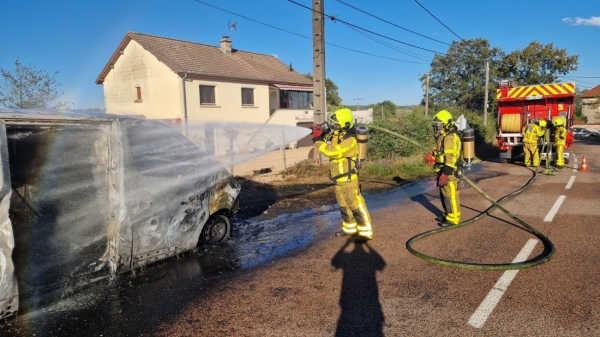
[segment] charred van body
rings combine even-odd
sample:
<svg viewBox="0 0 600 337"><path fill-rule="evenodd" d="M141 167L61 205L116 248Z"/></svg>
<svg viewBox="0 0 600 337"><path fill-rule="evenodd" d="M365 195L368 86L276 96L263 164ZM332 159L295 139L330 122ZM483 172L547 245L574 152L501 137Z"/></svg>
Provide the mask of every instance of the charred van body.
<svg viewBox="0 0 600 337"><path fill-rule="evenodd" d="M81 112L64 113L55 111L0 109L0 148L2 171L0 198L0 318L16 314L20 299L44 291L88 283L116 275L195 248L199 242L218 243L228 238L230 229L229 219L236 210L240 186L223 166L214 161L179 132L160 122L132 117Z"/></svg>

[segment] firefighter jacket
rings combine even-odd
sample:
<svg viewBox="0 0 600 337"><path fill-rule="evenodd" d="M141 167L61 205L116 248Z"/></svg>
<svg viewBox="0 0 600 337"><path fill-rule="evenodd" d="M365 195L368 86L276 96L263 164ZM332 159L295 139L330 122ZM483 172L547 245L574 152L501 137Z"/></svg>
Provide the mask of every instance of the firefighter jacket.
<svg viewBox="0 0 600 337"><path fill-rule="evenodd" d="M358 145L355 128L345 131L336 131L329 134L326 140L316 139L314 143L318 150L329 159L330 179L335 183L351 181L358 178L356 165L358 157Z"/></svg>
<svg viewBox="0 0 600 337"><path fill-rule="evenodd" d="M444 174L449 175L454 173L457 169L461 159L461 137L454 128L449 131L440 131L440 133L436 140L436 163L439 168L438 168L437 172L441 171Z"/></svg>
<svg viewBox="0 0 600 337"><path fill-rule="evenodd" d="M565 145L566 143L566 137L567 131L565 127L563 126L559 126L556 128L555 135L555 144L558 145Z"/></svg>
<svg viewBox="0 0 600 337"><path fill-rule="evenodd" d="M537 144L538 142L539 137L543 136L545 131L541 129L537 124L531 123L524 128L524 135L523 142L526 143L532 143Z"/></svg>

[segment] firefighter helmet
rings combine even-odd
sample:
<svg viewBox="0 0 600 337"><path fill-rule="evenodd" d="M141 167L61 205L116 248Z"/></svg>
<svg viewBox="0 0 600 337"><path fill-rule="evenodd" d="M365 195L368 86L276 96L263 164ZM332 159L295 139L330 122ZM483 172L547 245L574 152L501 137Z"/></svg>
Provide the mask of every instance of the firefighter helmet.
<svg viewBox="0 0 600 337"><path fill-rule="evenodd" d="M433 119L432 124L434 127L434 129L442 130L443 129L450 129L453 125L453 121L451 113L446 110L441 110L435 115Z"/></svg>
<svg viewBox="0 0 600 337"><path fill-rule="evenodd" d="M564 126L564 123L562 118L560 117L555 117L552 122L555 127L562 126Z"/></svg>
<svg viewBox="0 0 600 337"><path fill-rule="evenodd" d="M539 120L538 125L543 128L546 128L547 124L545 120L541 119L543 120Z"/></svg>
<svg viewBox="0 0 600 337"><path fill-rule="evenodd" d="M335 111L330 117L329 121L333 130L347 130L353 127L353 117L352 112L349 108L344 108Z"/></svg>

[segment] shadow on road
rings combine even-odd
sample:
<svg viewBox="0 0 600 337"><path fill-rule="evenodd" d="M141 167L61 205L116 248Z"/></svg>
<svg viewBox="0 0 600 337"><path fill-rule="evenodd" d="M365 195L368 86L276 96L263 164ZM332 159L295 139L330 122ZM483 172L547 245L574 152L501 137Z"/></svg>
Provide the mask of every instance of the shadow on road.
<svg viewBox="0 0 600 337"><path fill-rule="evenodd" d="M341 313L339 318L335 336L383 336L384 315L379 300L379 295L376 277L376 272L384 269L386 264L382 257L367 243L354 242L354 238L350 238L331 260L334 270L343 269L343 277L340 298ZM346 251L352 243L353 247L351 251Z"/></svg>

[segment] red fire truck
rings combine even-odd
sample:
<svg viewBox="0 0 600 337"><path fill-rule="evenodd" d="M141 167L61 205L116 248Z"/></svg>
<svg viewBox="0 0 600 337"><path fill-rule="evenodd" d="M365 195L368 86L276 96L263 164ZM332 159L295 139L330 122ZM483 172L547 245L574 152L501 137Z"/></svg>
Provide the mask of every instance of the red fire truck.
<svg viewBox="0 0 600 337"><path fill-rule="evenodd" d="M573 140L572 127L575 104L575 83L573 82L533 85L527 86L516 86L511 80L503 80L500 84L500 89L497 90L497 97L498 115L497 126L498 132L496 137L498 147L500 151L499 155L501 162L515 162L515 158L523 153L523 130L527 124L533 121L545 120L551 132L550 137L550 143L546 148L551 152L545 151L541 155L541 159L545 160L548 152L554 160L555 154L552 147L553 141L552 119L556 117L561 117L568 131L564 153L565 163L569 162L570 150Z"/></svg>

